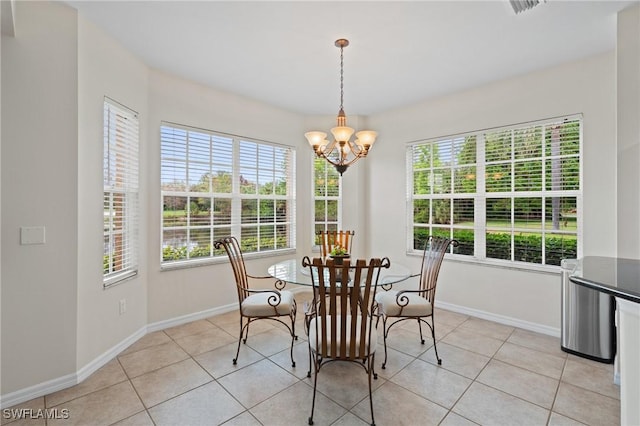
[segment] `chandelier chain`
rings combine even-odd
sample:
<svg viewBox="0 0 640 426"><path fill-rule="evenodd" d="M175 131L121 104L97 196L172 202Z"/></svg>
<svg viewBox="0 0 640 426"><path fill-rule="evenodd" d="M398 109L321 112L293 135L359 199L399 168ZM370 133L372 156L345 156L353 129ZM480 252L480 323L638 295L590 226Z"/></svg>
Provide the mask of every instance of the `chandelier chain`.
<svg viewBox="0 0 640 426"><path fill-rule="evenodd" d="M344 95L343 86L343 49L344 49L341 45L340 50L340 110L344 109L343 108L343 93Z"/></svg>

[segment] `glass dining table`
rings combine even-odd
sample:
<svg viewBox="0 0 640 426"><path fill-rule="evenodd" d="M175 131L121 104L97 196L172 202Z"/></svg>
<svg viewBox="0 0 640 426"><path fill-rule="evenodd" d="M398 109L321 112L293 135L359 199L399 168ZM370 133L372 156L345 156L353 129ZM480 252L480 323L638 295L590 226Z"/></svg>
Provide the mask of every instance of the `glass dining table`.
<svg viewBox="0 0 640 426"><path fill-rule="evenodd" d="M268 274L274 278L287 283L308 286L312 286L313 284L309 269L309 267L302 267L302 259L292 258L276 263L268 267ZM390 268L382 268L380 272L380 277L378 281L378 285L390 285L405 280L411 276L410 270L405 266L396 262L390 261Z"/></svg>

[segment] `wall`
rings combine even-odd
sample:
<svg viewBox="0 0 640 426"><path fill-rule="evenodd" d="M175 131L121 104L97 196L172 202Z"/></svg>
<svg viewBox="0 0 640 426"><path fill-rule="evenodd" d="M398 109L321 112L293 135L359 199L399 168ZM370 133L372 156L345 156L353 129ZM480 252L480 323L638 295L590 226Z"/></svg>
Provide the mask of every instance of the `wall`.
<svg viewBox="0 0 640 426"><path fill-rule="evenodd" d="M640 166L640 98L640 8L637 4L633 7L618 13L616 57L617 63L617 125L618 205L618 256L628 258L640 259L640 189Z"/></svg>
<svg viewBox="0 0 640 426"><path fill-rule="evenodd" d="M368 200L369 221L372 231L369 240L372 253L386 251L393 254L392 259L418 267L419 259L406 256L406 175L405 154L406 142L575 113L584 113L584 139L583 156L584 178L584 255L612 255L616 251L615 142L615 55L611 52L580 61L488 85L371 117L371 127L379 131L380 139L368 159L370 186ZM541 331L558 334L560 322L560 274L543 274L445 260L439 280L438 300L506 320L515 319L538 327Z"/></svg>
<svg viewBox="0 0 640 426"><path fill-rule="evenodd" d="M311 128L330 129L335 117L304 117L228 93L212 90L147 68L62 3L16 2L17 38L2 37L0 77L2 81L2 154L0 161L2 283L1 346L2 396L74 374L147 325L237 303L228 263L169 271L160 271L159 123L163 120L297 146L297 256L308 254L311 198L311 151L302 135ZM389 255L395 260L417 267L420 259L406 256L405 146L408 141L561 115L582 112L585 118L584 175L584 254L610 255L616 252L616 200L615 99L616 57L609 53L584 60L367 118L348 116L352 127L376 129L381 134L369 157L345 172L345 227L356 228L355 250L367 256ZM140 277L108 290L101 290L101 243L96 243L102 218L99 212L102 144L102 96L106 94L140 112L142 132L141 170L143 193L142 255ZM532 324L552 333L559 325L559 276L446 261L441 274L439 301ZM46 225L46 245L19 245L19 227L26 225ZM260 273L278 258L248 260L249 272ZM127 314L118 316L118 300L127 299ZM619 34L619 43L635 42L634 36ZM617 107L624 111L634 103L624 102Z"/></svg>
<svg viewBox="0 0 640 426"><path fill-rule="evenodd" d="M77 189L78 75L76 10L59 3L15 2L17 38L2 37L2 162L1 167L2 219L1 228L2 238L2 343L2 395L76 372L77 312ZM20 245L20 226L44 226L46 230L46 244Z"/></svg>
<svg viewBox="0 0 640 426"><path fill-rule="evenodd" d="M1 188L2 164L1 157L2 147L2 143L1 130L0 133L0 224L2 223L2 216L1 214L2 210L1 201L2 199L1 194ZM1 313L2 299L2 275L1 260L0 262L0 332L2 329L2 317ZM0 395L2 395L2 372L1 368L2 364L1 337L0 335ZM2 79L2 71L1 73L2 65L2 47L1 49L2 43L0 43L0 82ZM3 8L0 3L0 22L2 22L3 16ZM0 104L0 129L2 129L1 110L1 101ZM0 225L0 242L2 240L2 229ZM1 88L1 83L0 86L0 100L2 99ZM1 248L1 243L0 246L0 259L2 259ZM7 12L4 12L5 20L7 17Z"/></svg>
<svg viewBox="0 0 640 426"><path fill-rule="evenodd" d="M617 119L617 220L618 230L617 257L640 259L640 188L638 184L640 178L640 5L636 5L619 12L617 19L616 69ZM622 372L621 395L623 402L621 417L622 424L640 424L639 410L636 404L629 402L640 400L640 380L625 380L625 378L640 378L640 367L637 362L638 347L639 313L640 305L619 299L616 315L619 349L615 364L615 374L617 378Z"/></svg>
<svg viewBox="0 0 640 426"><path fill-rule="evenodd" d="M78 199L78 284L77 288L78 302L77 366L79 370L120 342L146 326L147 316L147 235L146 220L141 220L139 239L139 271L136 277L113 286L107 289L103 288L102 258L103 254L103 104L105 95L138 112L140 124L140 217L145 218L149 211L148 206L146 180L146 161L148 141L146 122L148 116L147 108L148 67L87 20L79 15L78 20L78 177L77 195ZM126 300L126 312L120 316L119 309L119 300Z"/></svg>
<svg viewBox="0 0 640 426"><path fill-rule="evenodd" d="M297 236L298 254L307 253L305 244L309 244L305 231L310 225L309 211L310 199L311 153L303 136L302 116L231 94L212 89L157 71L151 71L149 81L149 148L146 155L150 213L147 217L148 249L148 322L152 323L229 305L237 306L237 297L231 269L227 261L215 265L160 271L161 224L160 171L160 122L165 121L289 145L296 146L297 190ZM269 265L275 262L278 258L271 257L251 260L247 259L247 269L250 274L263 275Z"/></svg>

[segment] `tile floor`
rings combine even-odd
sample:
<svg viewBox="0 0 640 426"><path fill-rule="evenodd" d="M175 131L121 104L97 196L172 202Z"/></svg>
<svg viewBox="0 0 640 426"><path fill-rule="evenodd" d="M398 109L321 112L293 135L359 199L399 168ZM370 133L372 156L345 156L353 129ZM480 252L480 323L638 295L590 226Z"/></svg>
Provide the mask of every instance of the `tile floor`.
<svg viewBox="0 0 640 426"><path fill-rule="evenodd" d="M306 376L309 356L300 314L297 323L298 339L294 351L297 368L290 367L289 338L283 327L270 321L259 321L253 325L247 344L242 346L237 366L232 365L236 344L238 313L234 312L149 334L138 341L79 385L33 400L13 408L68 410L68 419L11 420L2 418L2 424L23 425L306 425L311 405L312 383ZM559 339L439 309L436 314L438 348L443 364L438 367L431 344L420 345L416 322L406 322L393 330L389 339L389 361L385 370L380 369L382 350L376 361L378 376L373 397L377 425L619 425L619 388L612 383L613 367L566 354L560 350ZM348 363L331 363L324 366L319 375L315 425L366 425L370 420L366 375L363 369Z"/></svg>

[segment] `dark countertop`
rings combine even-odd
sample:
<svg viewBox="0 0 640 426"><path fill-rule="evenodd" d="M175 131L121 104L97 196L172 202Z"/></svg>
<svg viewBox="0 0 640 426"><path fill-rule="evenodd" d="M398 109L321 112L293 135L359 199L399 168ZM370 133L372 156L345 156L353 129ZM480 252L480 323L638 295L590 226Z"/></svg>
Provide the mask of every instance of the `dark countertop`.
<svg viewBox="0 0 640 426"><path fill-rule="evenodd" d="M633 302L640 303L640 259L629 259L610 257L586 256L579 261L578 265L569 278L572 282L610 294Z"/></svg>

